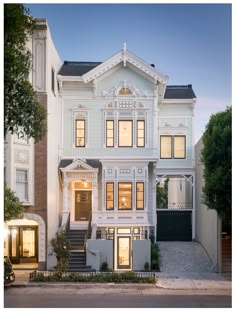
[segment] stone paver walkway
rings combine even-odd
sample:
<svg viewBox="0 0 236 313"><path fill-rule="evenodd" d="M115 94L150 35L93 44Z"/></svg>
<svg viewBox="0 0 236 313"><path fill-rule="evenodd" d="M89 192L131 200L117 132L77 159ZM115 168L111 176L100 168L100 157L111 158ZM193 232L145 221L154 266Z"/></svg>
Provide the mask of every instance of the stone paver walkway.
<svg viewBox="0 0 236 313"><path fill-rule="evenodd" d="M186 272L197 273L210 273L212 265L210 260L203 247L197 242L181 242L176 241L172 242L157 242L160 250L160 271L167 273L182 273Z"/></svg>

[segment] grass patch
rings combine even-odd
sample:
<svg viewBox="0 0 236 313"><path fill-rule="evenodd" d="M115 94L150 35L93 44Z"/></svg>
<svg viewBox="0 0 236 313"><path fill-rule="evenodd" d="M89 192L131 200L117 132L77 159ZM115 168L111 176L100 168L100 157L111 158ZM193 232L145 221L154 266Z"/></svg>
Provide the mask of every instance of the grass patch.
<svg viewBox="0 0 236 313"><path fill-rule="evenodd" d="M98 283L110 283L108 282L117 283L149 283L151 284L156 282L155 276L147 276L145 277L139 276L134 272L130 272L118 273L114 272L104 273L91 273L88 275L84 275L77 273L67 273L61 277L55 273L50 274L45 276L43 272L36 272L34 276L31 279L32 282L72 282L91 283L89 282Z"/></svg>

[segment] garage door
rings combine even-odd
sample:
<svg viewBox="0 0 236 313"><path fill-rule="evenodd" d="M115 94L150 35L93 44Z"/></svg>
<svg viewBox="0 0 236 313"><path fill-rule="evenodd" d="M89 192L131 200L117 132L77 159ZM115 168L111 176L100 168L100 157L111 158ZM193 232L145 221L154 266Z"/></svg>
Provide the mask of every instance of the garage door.
<svg viewBox="0 0 236 313"><path fill-rule="evenodd" d="M163 211L157 210L157 241L192 241L192 212L191 210L187 211L181 211L169 210Z"/></svg>

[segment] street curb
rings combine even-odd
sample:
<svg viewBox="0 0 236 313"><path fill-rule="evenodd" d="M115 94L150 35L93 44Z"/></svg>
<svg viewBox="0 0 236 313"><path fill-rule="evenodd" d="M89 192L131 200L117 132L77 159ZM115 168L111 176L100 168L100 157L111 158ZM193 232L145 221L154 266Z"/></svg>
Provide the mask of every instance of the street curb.
<svg viewBox="0 0 236 313"><path fill-rule="evenodd" d="M64 288L88 289L97 289L101 288L106 289L139 289L137 290L143 289L147 289L160 288L155 284L141 284L143 283L138 284L130 283L131 284L113 283L103 283L105 284L99 283L90 283L92 284L84 283L42 283L38 282L36 283L32 283L28 282L30 283L14 284L14 283L8 286L11 287L17 288L26 287L40 287L55 288L59 287Z"/></svg>
<svg viewBox="0 0 236 313"><path fill-rule="evenodd" d="M130 289L141 290L156 289L170 291L220 291L218 290L231 291L232 293L232 287L216 288L212 288L214 287L208 288L203 286L201 287L197 286L194 288L186 288L180 287L174 288L170 286L168 287L160 286L157 284L137 284L129 283L131 284L113 283L90 283L92 284L84 283L39 283L41 282L34 283L28 282L30 283L17 283L5 286L6 288L10 287L17 288L38 287L53 288L60 288L89 289Z"/></svg>

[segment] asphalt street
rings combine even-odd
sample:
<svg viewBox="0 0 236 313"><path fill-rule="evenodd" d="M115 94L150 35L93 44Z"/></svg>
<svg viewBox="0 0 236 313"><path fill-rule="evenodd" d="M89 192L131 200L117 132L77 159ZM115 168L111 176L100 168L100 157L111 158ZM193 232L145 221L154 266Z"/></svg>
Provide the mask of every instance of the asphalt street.
<svg viewBox="0 0 236 313"><path fill-rule="evenodd" d="M202 292L190 291L181 292L177 291L166 292L162 294L163 291L157 289L143 290L100 290L82 290L66 288L13 288L5 288L4 297L4 307L7 308L231 308L231 296L228 292L207 294Z"/></svg>

